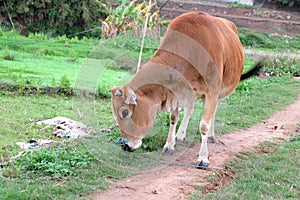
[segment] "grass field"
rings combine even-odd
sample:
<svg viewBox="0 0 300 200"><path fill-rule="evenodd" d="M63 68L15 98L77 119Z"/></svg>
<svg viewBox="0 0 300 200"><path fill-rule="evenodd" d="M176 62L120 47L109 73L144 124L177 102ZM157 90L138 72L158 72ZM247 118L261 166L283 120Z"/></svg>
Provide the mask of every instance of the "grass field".
<svg viewBox="0 0 300 200"><path fill-rule="evenodd" d="M102 41L91 39L48 38L41 34L32 35L28 38L21 36L14 32L2 33L0 40L0 82L15 82L19 89L16 93L5 90L0 91L0 163L6 162L21 151L16 142L42 138L56 140L55 146L38 150L36 153L26 155L14 163L0 168L0 199L83 199L89 194L101 189L106 189L111 182L133 174L155 164L143 161L138 157L147 157L157 159L164 158L160 153L167 135L168 123L168 115L161 113L154 126L144 141L142 149L130 154L123 151L113 143L119 136L118 130L114 130L109 133L99 133L100 129L116 123L112 113L108 90L115 85L125 83L133 74L131 68L136 65L139 51L140 39L135 39L129 35L124 35L108 40ZM216 119L217 135L248 127L268 117L278 110L293 102L300 91L300 82L286 77L274 77L266 79L254 78L241 83L234 94L220 103ZM81 121L93 128L91 138L79 140L60 139L52 137L53 127L39 127L33 120L47 119L57 116L62 116ZM31 84L38 87L45 86L81 87L93 90L99 89L103 98L81 98L74 96L67 97L54 94L48 95L34 94L23 90L25 84ZM276 49L298 52L300 48L292 42L286 43L287 40L297 42L299 38L277 38L278 47L274 41L269 41L271 37L263 34L260 38L262 42L256 42L253 48L265 46L264 50L270 51ZM201 101L192 117L188 132L187 146L199 141L200 136L198 130L199 117L201 113ZM155 51L160 41L148 39L144 51L143 61L148 60ZM298 141L277 147L284 152L291 152ZM232 188L231 192L240 187L247 178L242 176ZM256 61L247 56L245 66L248 70ZM288 156L281 156L282 162L290 162ZM84 116L78 118L78 107ZM246 33L242 32L244 40L248 41ZM287 193L292 198L296 198L295 193ZM252 159L265 160L253 155ZM236 167L243 164L236 162ZM262 45L269 42L273 45ZM290 164L296 168L297 164ZM279 194L280 190L273 190ZM297 176L293 170L292 175Z"/></svg>

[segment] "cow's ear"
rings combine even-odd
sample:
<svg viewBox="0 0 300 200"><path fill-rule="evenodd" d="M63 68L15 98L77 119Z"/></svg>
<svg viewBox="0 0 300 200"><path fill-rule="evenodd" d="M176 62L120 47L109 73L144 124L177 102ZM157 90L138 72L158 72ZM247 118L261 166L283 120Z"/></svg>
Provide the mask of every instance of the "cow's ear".
<svg viewBox="0 0 300 200"><path fill-rule="evenodd" d="M126 98L124 102L127 104L130 104L137 105L136 99L137 100L135 92L130 88L128 86L126 89Z"/></svg>
<svg viewBox="0 0 300 200"><path fill-rule="evenodd" d="M123 93L120 87L116 87L108 91L111 92L113 96L121 97Z"/></svg>

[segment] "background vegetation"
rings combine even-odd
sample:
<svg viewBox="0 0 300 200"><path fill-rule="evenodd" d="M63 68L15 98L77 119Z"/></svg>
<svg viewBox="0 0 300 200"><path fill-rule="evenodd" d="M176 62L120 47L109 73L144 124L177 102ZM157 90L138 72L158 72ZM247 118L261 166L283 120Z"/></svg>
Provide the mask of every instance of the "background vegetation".
<svg viewBox="0 0 300 200"><path fill-rule="evenodd" d="M30 33L44 33L49 36L56 35L67 35L76 33L85 30L101 26L101 21L105 18L108 13L107 4L107 0L67 0L63 1L57 0L3 0L0 4L0 10L1 26L4 26L8 28L16 28L22 31L23 35L28 35ZM99 31L95 29L98 34L99 36Z"/></svg>

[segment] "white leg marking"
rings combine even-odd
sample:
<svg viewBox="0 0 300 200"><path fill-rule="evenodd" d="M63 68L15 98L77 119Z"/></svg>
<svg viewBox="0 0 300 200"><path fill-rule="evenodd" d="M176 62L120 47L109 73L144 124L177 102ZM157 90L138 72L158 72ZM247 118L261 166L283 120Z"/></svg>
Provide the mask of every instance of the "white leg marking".
<svg viewBox="0 0 300 200"><path fill-rule="evenodd" d="M214 134L214 117L217 106L218 101L214 101L214 99L210 98L204 100L204 107L203 114L202 118L200 122L200 129L202 140L200 149L199 154L197 165L198 165L199 162L202 165L207 167L209 163L208 156L208 148L207 144L209 136L215 135Z"/></svg>
<svg viewBox="0 0 300 200"><path fill-rule="evenodd" d="M175 147L176 142L175 139L176 125L177 123L173 125L170 125L170 127L168 137L166 142L163 148L163 151L164 153L173 154Z"/></svg>
<svg viewBox="0 0 300 200"><path fill-rule="evenodd" d="M172 155L174 152L175 147L174 149L176 143L175 138L176 128L178 121L179 114L178 109L178 107L175 111L171 112L170 121L170 127L168 137L163 149L163 152Z"/></svg>
<svg viewBox="0 0 300 200"><path fill-rule="evenodd" d="M198 161L200 162L202 161L203 163L207 163L207 164L209 163L208 156L208 151L207 142L208 136L203 134L201 134L202 141L201 142L201 147L199 153Z"/></svg>
<svg viewBox="0 0 300 200"><path fill-rule="evenodd" d="M184 110L184 116L181 124L180 125L179 129L178 129L176 137L177 139L177 141L181 141L182 143L184 141L186 136L186 132L190 118L192 114L194 109L194 105L190 107L185 107Z"/></svg>

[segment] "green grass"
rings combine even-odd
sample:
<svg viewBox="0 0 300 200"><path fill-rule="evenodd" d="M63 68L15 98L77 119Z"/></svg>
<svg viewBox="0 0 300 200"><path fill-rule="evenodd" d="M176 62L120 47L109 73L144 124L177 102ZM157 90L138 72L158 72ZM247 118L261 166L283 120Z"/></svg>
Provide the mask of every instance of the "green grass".
<svg viewBox="0 0 300 200"><path fill-rule="evenodd" d="M261 33L256 31L240 29L239 32L239 37L244 47L259 49L266 51L273 52L284 52L299 53L300 49L300 36L292 37L277 35L276 35L269 33Z"/></svg>
<svg viewBox="0 0 300 200"><path fill-rule="evenodd" d="M48 38L40 34L27 38L19 35L14 32L4 34L0 39L0 81L5 82L11 82L26 83L40 86L41 85L50 86L59 83L61 77L66 76L70 82L71 86L75 86L76 82L83 76L98 76L93 78L98 81L94 84L103 89L107 89L108 83L111 86L121 82L120 80L132 72L116 71L114 69L129 69L134 68L137 64L141 39L136 39L130 35L121 35L110 40L99 41L86 38L82 40L74 39L69 39L63 36L56 38ZM159 40L153 40L147 38L145 47L143 51L143 62L149 59L154 53L159 44ZM86 69L87 65L92 65L92 70L87 73L81 69ZM8 54L13 59L7 59Z"/></svg>
<svg viewBox="0 0 300 200"><path fill-rule="evenodd" d="M231 164L235 169L246 169L239 172L233 183L211 194L205 195L199 193L195 193L191 195L190 199L257 199L299 199L300 197L299 189L300 181L299 182L300 154L299 148L300 142L300 136L296 136L292 140L281 145L269 143L265 144L275 150L267 155L252 154L254 153L243 154L243 156L239 157L239 161Z"/></svg>
<svg viewBox="0 0 300 200"><path fill-rule="evenodd" d="M291 103L295 100L296 96L300 91L300 85L299 81L294 80L286 78L281 78L273 77L275 78L265 79L254 78L246 81L239 84L237 91L226 100L226 122L223 128L223 132L228 132L242 128L248 127L268 117L276 111L282 109Z"/></svg>

